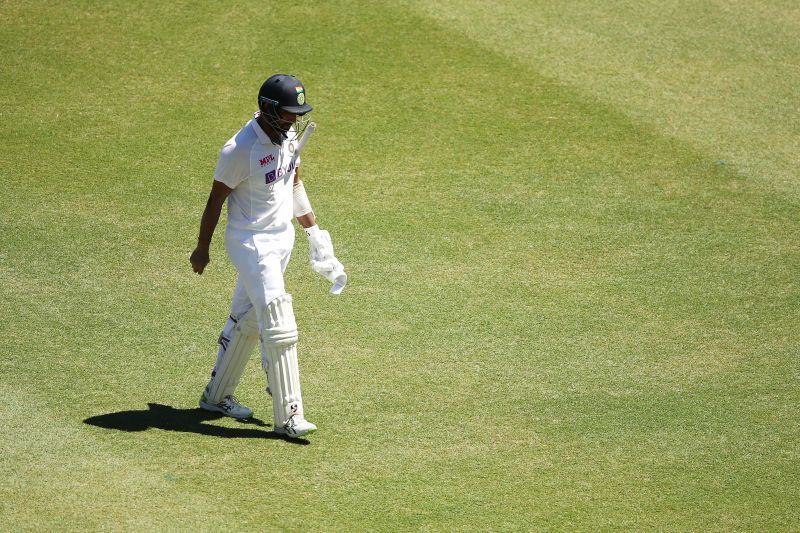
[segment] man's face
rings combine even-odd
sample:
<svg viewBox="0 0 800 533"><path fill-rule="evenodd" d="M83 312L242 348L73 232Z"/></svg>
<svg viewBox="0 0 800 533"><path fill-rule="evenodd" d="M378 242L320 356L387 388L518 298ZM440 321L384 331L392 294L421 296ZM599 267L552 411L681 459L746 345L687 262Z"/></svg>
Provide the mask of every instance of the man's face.
<svg viewBox="0 0 800 533"><path fill-rule="evenodd" d="M280 129L285 133L296 123L298 115L282 110L278 110L278 115L277 124Z"/></svg>

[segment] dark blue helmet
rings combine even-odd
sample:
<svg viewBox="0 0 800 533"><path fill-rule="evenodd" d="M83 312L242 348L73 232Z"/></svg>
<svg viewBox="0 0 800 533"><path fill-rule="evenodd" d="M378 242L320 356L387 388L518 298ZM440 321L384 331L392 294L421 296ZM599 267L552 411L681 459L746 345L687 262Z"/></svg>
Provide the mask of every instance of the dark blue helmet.
<svg viewBox="0 0 800 533"><path fill-rule="evenodd" d="M307 103L305 89L302 83L295 77L291 75L281 74L275 74L267 79L260 88L258 97L259 109L263 112L267 112L271 106L276 112L278 109L298 115L304 115L312 110L312 106Z"/></svg>

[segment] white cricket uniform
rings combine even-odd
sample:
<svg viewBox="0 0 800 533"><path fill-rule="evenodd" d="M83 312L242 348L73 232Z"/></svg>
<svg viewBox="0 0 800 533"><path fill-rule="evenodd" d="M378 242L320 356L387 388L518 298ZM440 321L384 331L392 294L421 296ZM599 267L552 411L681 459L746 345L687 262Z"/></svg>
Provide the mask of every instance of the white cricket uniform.
<svg viewBox="0 0 800 533"><path fill-rule="evenodd" d="M226 250L238 272L237 283L231 306L231 317L235 320L249 310L251 306L255 306L259 324L262 324L262 314L268 303L286 293L283 277L294 244L295 234L293 223L293 181L299 160L292 157L296 142L286 140L279 146L274 144L253 118L227 142L220 152L214 178L233 189L227 200L228 221L225 233ZM294 139L294 130L289 130L288 139Z"/></svg>

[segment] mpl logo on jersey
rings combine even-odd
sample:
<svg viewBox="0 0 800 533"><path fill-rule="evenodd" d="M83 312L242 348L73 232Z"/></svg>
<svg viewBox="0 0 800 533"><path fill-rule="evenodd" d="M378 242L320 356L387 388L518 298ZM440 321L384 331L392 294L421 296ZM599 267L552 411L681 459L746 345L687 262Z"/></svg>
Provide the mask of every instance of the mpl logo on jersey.
<svg viewBox="0 0 800 533"><path fill-rule="evenodd" d="M282 167L271 171L265 174L265 183L270 184L274 182L279 178L292 171L295 167L295 161L292 161L288 166Z"/></svg>
<svg viewBox="0 0 800 533"><path fill-rule="evenodd" d="M276 159L275 158L272 154L270 154L265 157L260 159L259 160L260 166L263 167L272 162Z"/></svg>

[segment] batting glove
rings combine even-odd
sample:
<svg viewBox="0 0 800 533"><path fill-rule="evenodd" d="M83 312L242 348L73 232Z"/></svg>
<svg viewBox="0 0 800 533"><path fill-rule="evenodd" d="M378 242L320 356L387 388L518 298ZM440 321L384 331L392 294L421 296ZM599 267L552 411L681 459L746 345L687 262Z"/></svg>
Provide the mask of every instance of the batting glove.
<svg viewBox="0 0 800 533"><path fill-rule="evenodd" d="M320 274L333 284L329 292L336 295L340 294L347 284L347 275L341 262L335 257L332 243L330 235L328 231L319 229L317 225L308 228L304 228L309 241L309 253L311 266L314 271Z"/></svg>

